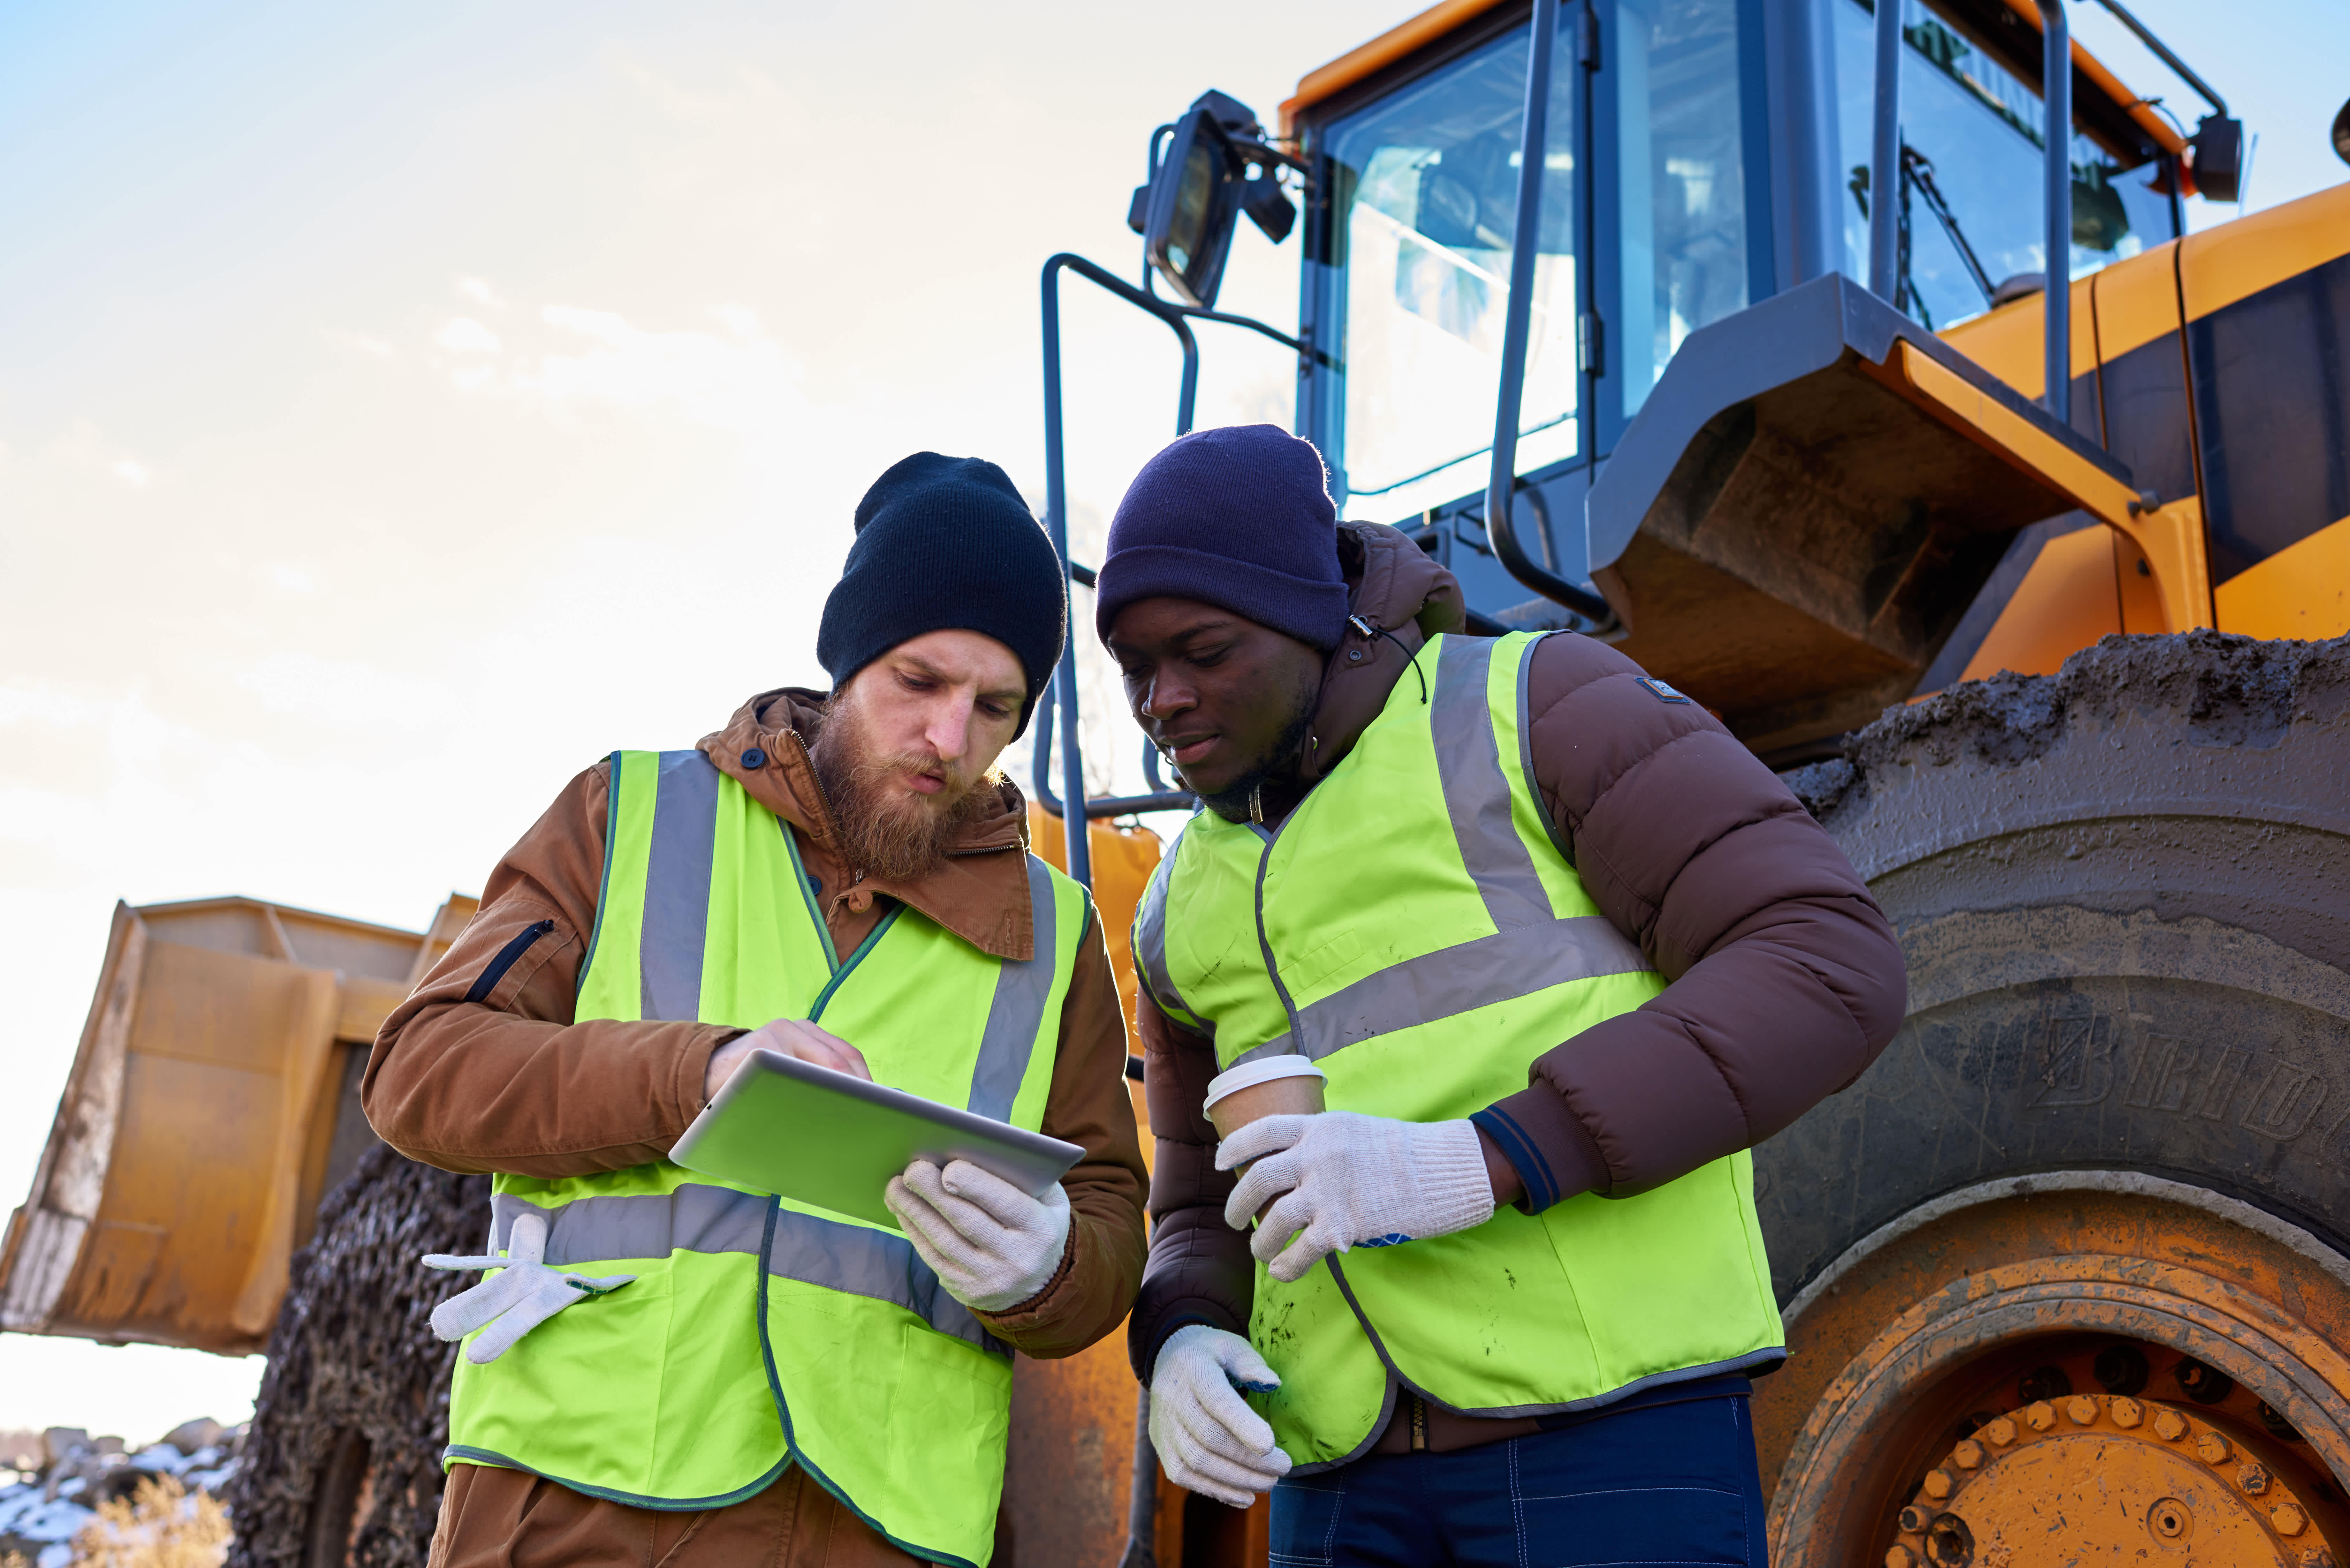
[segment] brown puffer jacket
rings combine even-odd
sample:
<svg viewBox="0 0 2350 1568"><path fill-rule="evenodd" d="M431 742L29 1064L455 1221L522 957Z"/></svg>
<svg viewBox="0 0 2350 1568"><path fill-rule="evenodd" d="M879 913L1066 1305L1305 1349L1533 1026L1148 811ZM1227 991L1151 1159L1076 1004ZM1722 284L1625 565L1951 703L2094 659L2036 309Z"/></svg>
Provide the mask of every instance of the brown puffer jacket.
<svg viewBox="0 0 2350 1568"><path fill-rule="evenodd" d="M1887 921L1843 854L1782 783L1700 706L1660 694L1631 661L1591 639L1556 634L1536 645L1528 680L1534 779L1592 898L1671 983L1648 1003L1569 1037L1529 1064L1529 1087L1496 1102L1479 1127L1523 1182L1529 1212L1583 1193L1637 1195L1769 1137L1860 1074L1897 1031L1907 997L1902 957ZM1210 1041L1174 1023L1145 996L1138 1006L1150 1117L1158 1146L1149 1203L1154 1224L1149 1265L1129 1327L1129 1355L1146 1381L1164 1337L1189 1322L1245 1333L1253 1287L1246 1237L1224 1225L1221 1211L1234 1178L1213 1169L1215 1134L1200 1109L1217 1063ZM1350 522L1339 531L1354 613L1395 639L1350 632L1330 660L1306 749L1326 772L1347 753L1427 637L1464 626L1459 584L1398 531Z"/></svg>

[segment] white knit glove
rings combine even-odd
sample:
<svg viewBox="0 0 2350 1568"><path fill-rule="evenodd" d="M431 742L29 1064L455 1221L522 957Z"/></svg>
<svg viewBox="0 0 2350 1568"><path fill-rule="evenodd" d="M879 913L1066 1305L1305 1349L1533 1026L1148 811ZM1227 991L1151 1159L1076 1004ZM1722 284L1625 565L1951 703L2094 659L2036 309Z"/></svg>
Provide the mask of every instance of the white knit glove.
<svg viewBox="0 0 2350 1568"><path fill-rule="evenodd" d="M1240 1231L1267 1200L1284 1193L1259 1222L1250 1248L1276 1281L1294 1283L1326 1253L1359 1245L1381 1246L1446 1234L1483 1223L1494 1211L1492 1190L1476 1129L1469 1120L1416 1123L1347 1112L1266 1116L1243 1127L1220 1145L1216 1167L1225 1170L1253 1160L1224 1206L1226 1224Z"/></svg>
<svg viewBox="0 0 2350 1568"><path fill-rule="evenodd" d="M951 1296L977 1312L999 1312L1034 1297L1054 1277L1066 1248L1072 1215L1066 1195L1056 1182L1040 1200L982 1168L962 1160L952 1160L943 1169L919 1158L889 1183L883 1198L918 1253L937 1273Z"/></svg>
<svg viewBox="0 0 2350 1568"><path fill-rule="evenodd" d="M429 1254L420 1260L426 1268L446 1271L491 1270L497 1273L435 1307L429 1320L433 1334L442 1341L454 1341L486 1324L494 1324L466 1350L467 1360L480 1365L493 1361L546 1319L588 1297L608 1293L633 1281L637 1276L588 1277L559 1272L542 1262L547 1232L546 1220L536 1214L521 1214L513 1222L505 1255L464 1256Z"/></svg>
<svg viewBox="0 0 2350 1568"><path fill-rule="evenodd" d="M1194 1323L1176 1330L1159 1347L1149 1388L1149 1436L1169 1478L1178 1485L1237 1508L1248 1508L1256 1493L1266 1491L1292 1469L1292 1459L1275 1445L1272 1428L1241 1398L1234 1386L1263 1392L1278 1387L1280 1380L1244 1337Z"/></svg>

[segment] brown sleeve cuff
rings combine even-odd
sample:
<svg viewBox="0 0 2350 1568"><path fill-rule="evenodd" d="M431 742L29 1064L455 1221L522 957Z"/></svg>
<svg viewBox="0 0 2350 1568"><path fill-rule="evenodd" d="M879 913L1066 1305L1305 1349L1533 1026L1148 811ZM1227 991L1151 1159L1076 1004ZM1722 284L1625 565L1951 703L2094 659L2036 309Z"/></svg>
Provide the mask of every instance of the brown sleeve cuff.
<svg viewBox="0 0 2350 1568"><path fill-rule="evenodd" d="M1139 1381L1148 1384L1160 1345L1179 1328L1196 1322L1237 1334L1245 1334L1253 1305L1253 1267L1246 1235L1223 1225L1221 1206L1189 1208L1162 1220L1153 1232L1150 1258L1128 1324L1129 1359Z"/></svg>
<svg viewBox="0 0 2350 1568"><path fill-rule="evenodd" d="M1060 1041L1041 1130L1083 1147L1087 1152L1062 1180L1072 1208L1070 1239L1054 1275L1034 1296L999 1314L981 1314L991 1331L1033 1358L1046 1359L1074 1355L1110 1334L1126 1314L1143 1267L1145 1244L1142 1206L1145 1172L1125 1071L1128 1040L1098 918L1094 915L1082 937L1079 962L1064 1003Z"/></svg>
<svg viewBox="0 0 2350 1568"><path fill-rule="evenodd" d="M1537 1213L1562 1200L1589 1191L1606 1192L1612 1184L1606 1160L1596 1140L1557 1092L1541 1082L1474 1114L1470 1119L1517 1171L1524 1188L1515 1205L1522 1212Z"/></svg>

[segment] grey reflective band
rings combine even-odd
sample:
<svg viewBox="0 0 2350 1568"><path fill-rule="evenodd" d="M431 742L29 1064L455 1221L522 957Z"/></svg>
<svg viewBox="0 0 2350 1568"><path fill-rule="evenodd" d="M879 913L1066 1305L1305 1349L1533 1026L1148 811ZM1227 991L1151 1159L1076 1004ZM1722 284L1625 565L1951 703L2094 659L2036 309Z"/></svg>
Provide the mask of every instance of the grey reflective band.
<svg viewBox="0 0 2350 1568"><path fill-rule="evenodd" d="M698 1017L710 896L716 809L721 773L700 750L660 753L639 941L640 1018L649 1021L691 1021Z"/></svg>
<svg viewBox="0 0 2350 1568"><path fill-rule="evenodd" d="M551 1267L667 1259L672 1252L758 1255L772 1199L764 1195L691 1183L667 1194L586 1197L550 1209L509 1193L493 1197L492 1252L504 1249L515 1217L535 1212L547 1220L548 1237L543 1261ZM936 1331L1008 1358L1011 1350L943 1288L938 1277L901 1235L778 1208L768 1273L892 1304L912 1313Z"/></svg>
<svg viewBox="0 0 2350 1568"><path fill-rule="evenodd" d="M1518 735L1520 773L1535 811L1554 848L1571 867L1575 864L1571 842L1561 829L1545 803L1535 774L1531 736L1530 688L1531 671L1541 640L1555 633L1544 633L1527 647L1518 665L1515 699L1516 731Z"/></svg>
<svg viewBox="0 0 2350 1568"><path fill-rule="evenodd" d="M1297 1011L1295 1031L1238 1055L1233 1064L1272 1055L1299 1054L1317 1060L1363 1040L1524 997L1560 984L1651 969L1638 950L1603 916L1555 919L1538 926L1522 926L1392 964Z"/></svg>
<svg viewBox="0 0 2350 1568"><path fill-rule="evenodd" d="M1498 931L1549 924L1556 919L1524 843L1512 821L1512 792L1503 772L1488 688L1493 640L1451 634L1441 639L1432 707L1432 738L1447 809L1460 853Z"/></svg>
<svg viewBox="0 0 2350 1568"><path fill-rule="evenodd" d="M1157 1003L1191 1019L1213 1039L1213 1022L1200 1018L1176 988L1168 967L1166 949L1166 907L1170 886L1182 845L1183 830L1179 831L1149 880L1137 915L1133 932L1136 961L1140 968L1146 988Z"/></svg>
<svg viewBox="0 0 2350 1568"><path fill-rule="evenodd" d="M1049 867L1032 853L1026 858L1033 933L1032 958L1026 961L999 961L996 983L973 1070L967 1108L974 1113L1007 1123L1030 1063L1055 980L1057 959L1057 907Z"/></svg>

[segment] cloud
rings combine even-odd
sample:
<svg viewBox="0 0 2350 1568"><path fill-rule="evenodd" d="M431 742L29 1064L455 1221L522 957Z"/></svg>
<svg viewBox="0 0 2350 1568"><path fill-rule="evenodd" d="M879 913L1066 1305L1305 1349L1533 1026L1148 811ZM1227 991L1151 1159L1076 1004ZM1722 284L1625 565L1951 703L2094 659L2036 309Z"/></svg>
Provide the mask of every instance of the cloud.
<svg viewBox="0 0 2350 1568"><path fill-rule="evenodd" d="M150 477L148 469L134 462L124 460L113 464L112 472L120 479L134 488L144 488Z"/></svg>
<svg viewBox="0 0 2350 1568"><path fill-rule="evenodd" d="M716 330L647 329L616 311L560 304L545 306L537 314L556 341L549 352L505 351L497 337L471 318L452 319L433 340L452 351L494 357L451 369L450 382L462 394L520 397L560 416L597 408L623 410L654 420L678 421L738 435L771 439L805 422L810 411L799 361L770 335L757 311L743 304L722 303L705 311Z"/></svg>
<svg viewBox="0 0 2350 1568"><path fill-rule="evenodd" d="M505 302L499 298L485 281L478 278L467 278L460 281L457 286L460 292L484 305L497 308L504 308Z"/></svg>
<svg viewBox="0 0 2350 1568"><path fill-rule="evenodd" d="M432 727L435 711L447 703L449 695L440 688L402 674L364 663L325 659L302 651L281 649L235 676L235 686L256 693L269 711L369 728L393 727L419 732Z"/></svg>
<svg viewBox="0 0 2350 1568"><path fill-rule="evenodd" d="M452 317L434 337L433 342L452 352L473 354L494 354L503 347L498 337L480 322L469 317Z"/></svg>

